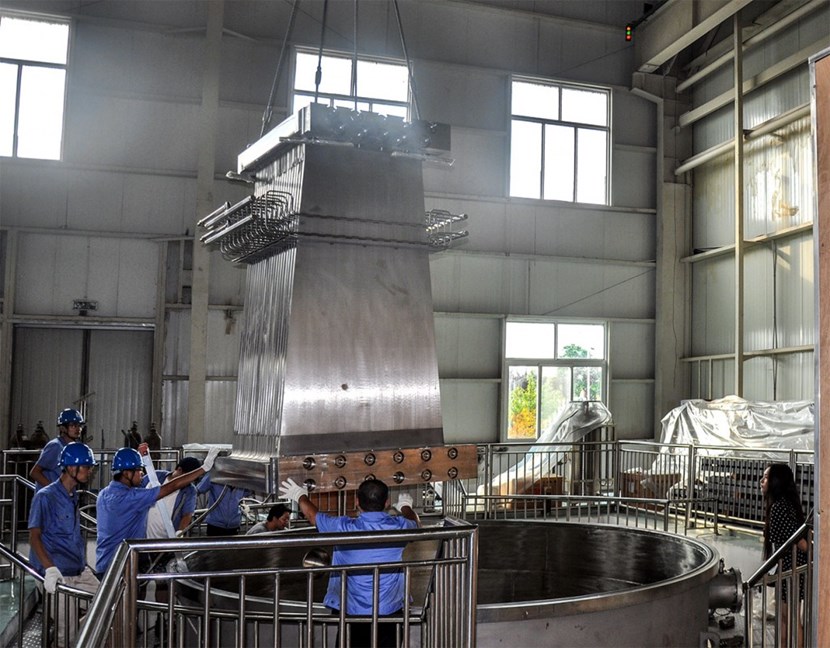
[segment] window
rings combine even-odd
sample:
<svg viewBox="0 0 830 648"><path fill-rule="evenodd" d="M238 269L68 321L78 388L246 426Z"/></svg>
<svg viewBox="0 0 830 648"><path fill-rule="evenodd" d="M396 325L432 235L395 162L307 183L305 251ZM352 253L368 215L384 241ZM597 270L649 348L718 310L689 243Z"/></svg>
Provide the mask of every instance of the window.
<svg viewBox="0 0 830 648"><path fill-rule="evenodd" d="M609 135L610 93L604 89L515 79L512 84L511 123L510 197L517 197L601 204L608 204Z"/></svg>
<svg viewBox="0 0 830 648"><path fill-rule="evenodd" d="M351 57L325 54L320 63L322 73L317 102L333 107L346 107L358 110L396 116L406 119L408 115L408 70L404 64L358 58L356 63ZM298 50L296 57L294 80L294 112L314 101L316 72L318 64L318 54Z"/></svg>
<svg viewBox="0 0 830 648"><path fill-rule="evenodd" d="M505 359L507 378L507 439L536 439L558 420L560 414L571 401L603 400L606 369L606 326L601 323L535 322L510 320L505 323Z"/></svg>
<svg viewBox="0 0 830 648"><path fill-rule="evenodd" d="M60 160L63 128L64 97L69 30L68 24L0 15L0 156Z"/></svg>

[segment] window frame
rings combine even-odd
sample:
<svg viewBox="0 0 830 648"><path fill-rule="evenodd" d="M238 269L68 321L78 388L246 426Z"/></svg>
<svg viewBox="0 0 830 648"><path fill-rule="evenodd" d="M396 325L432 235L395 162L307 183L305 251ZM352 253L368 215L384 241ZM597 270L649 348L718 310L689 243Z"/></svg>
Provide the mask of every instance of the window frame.
<svg viewBox="0 0 830 648"><path fill-rule="evenodd" d="M571 379L570 383L571 395L569 402L574 402L573 393L574 384L573 375L574 368L598 368L602 371L601 384L602 395L601 402L609 403L610 373L610 322L606 319L582 318L569 318L525 317L509 316L502 321L502 377L500 425L500 442L521 442L532 443L539 439L541 431L541 400L538 395L541 384L541 373L545 367L566 368L570 370ZM531 438L510 437L510 371L512 367L536 367L537 384L535 436ZM554 358L514 357L507 357L507 327L509 323L522 323L553 324L555 328L553 343ZM565 358L558 355L559 325L581 325L603 326L604 352L602 358ZM591 398L580 402L592 402Z"/></svg>
<svg viewBox="0 0 830 648"><path fill-rule="evenodd" d="M536 200L562 202L572 204L606 206L611 206L612 136L612 88L607 87L512 74L509 79L508 116L507 130L509 143L506 190L507 198L513 200ZM513 157L513 125L515 121L541 125L541 133L539 141L540 159L540 175L538 185L539 197L513 196L511 192ZM573 175L571 200L556 198L545 198L546 136L546 126L560 126L572 129L574 146L572 163ZM577 200L579 176L578 172L579 150L578 134L580 129L602 132L606 133L605 152L605 201L600 203L588 203ZM535 117L514 114L512 105L514 82L543 85L557 88L557 111L558 119ZM606 125L602 126L562 119L563 89L584 90L606 94Z"/></svg>
<svg viewBox="0 0 830 648"><path fill-rule="evenodd" d="M15 89L14 114L12 128L12 149L10 155L0 155L0 159L13 160L36 160L42 162L61 162L64 158L64 145L66 138L66 122L68 101L69 75L69 67L74 36L73 21L64 17L42 14L23 14L12 11L6 11L0 10L0 17L35 22L42 22L56 24L62 24L67 26L67 40L66 59L65 63L56 63L31 59L23 59L0 56L0 63L17 66ZM19 152L19 126L21 113L20 108L23 71L26 67L64 70L64 78L63 99L61 109L61 131L57 158L31 157L20 157Z"/></svg>
<svg viewBox="0 0 830 648"><path fill-rule="evenodd" d="M370 112L375 112L375 104L381 104L402 107L405 111L405 121L409 121L411 117L412 103L411 86L409 82L409 70L404 60L385 57L362 55L356 55L333 49L324 49L322 54L323 58L323 71L325 75L325 61L326 57L347 59L353 67L356 62L366 62L400 66L406 71L407 79L407 97L405 101L401 101L377 98L360 95L334 93L320 91L318 99L329 98L327 105L332 106L334 101L351 103L354 110L354 103L368 103ZM297 90L296 82L297 55L301 53L318 56L320 50L303 46L294 46L292 61L290 95L290 104L292 113L298 96L307 96L313 103L314 93L306 90ZM356 72L352 68L352 80Z"/></svg>

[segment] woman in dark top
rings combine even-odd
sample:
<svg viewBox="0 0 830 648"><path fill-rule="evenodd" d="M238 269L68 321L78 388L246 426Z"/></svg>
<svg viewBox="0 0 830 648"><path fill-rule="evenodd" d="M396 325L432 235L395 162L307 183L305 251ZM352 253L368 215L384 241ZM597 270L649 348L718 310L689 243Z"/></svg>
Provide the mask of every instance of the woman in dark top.
<svg viewBox="0 0 830 648"><path fill-rule="evenodd" d="M804 522L805 518L792 471L787 464L772 464L766 468L761 481L765 504L764 533L764 559L768 558L773 552L786 543ZM781 645L787 645L788 624L787 585L786 580L781 586ZM797 566L806 565L808 544L806 539L802 537L797 544ZM792 571L792 551L786 551L781 557L778 569L782 572ZM804 599L804 578L802 574L799 578L799 601ZM803 646L803 627L799 619L797 644Z"/></svg>

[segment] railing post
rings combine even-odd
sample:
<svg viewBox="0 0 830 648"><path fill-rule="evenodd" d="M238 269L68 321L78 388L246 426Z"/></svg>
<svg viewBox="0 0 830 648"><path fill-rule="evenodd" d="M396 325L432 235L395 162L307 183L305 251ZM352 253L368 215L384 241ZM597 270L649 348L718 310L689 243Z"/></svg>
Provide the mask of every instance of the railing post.
<svg viewBox="0 0 830 648"><path fill-rule="evenodd" d="M613 444L612 464L612 469L614 477L614 492L619 496L623 496L621 485L622 480L621 475L621 441L614 441Z"/></svg>
<svg viewBox="0 0 830 648"><path fill-rule="evenodd" d="M690 444L689 449L686 495L687 501L685 509L685 513L684 530L689 528L690 511L694 498L697 468L697 450L694 444Z"/></svg>

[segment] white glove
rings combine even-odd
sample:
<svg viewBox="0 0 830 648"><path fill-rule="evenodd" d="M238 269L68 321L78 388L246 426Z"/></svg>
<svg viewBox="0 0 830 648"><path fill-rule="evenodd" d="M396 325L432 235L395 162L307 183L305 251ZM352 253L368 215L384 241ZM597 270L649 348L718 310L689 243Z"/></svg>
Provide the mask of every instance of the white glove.
<svg viewBox="0 0 830 648"><path fill-rule="evenodd" d="M64 582L64 578L60 571L57 567L53 566L47 568L45 572L44 583L44 587L47 592L51 594L54 594L56 590L56 584Z"/></svg>
<svg viewBox="0 0 830 648"><path fill-rule="evenodd" d="M293 479L289 478L283 482L279 489L281 496L296 502L303 496L308 496L308 490L303 486L298 485Z"/></svg>
<svg viewBox="0 0 830 648"><path fill-rule="evenodd" d="M206 473L210 471L214 464L215 460L221 450L217 447L211 447L208 452L206 457L203 462L201 466Z"/></svg>
<svg viewBox="0 0 830 648"><path fill-rule="evenodd" d="M405 493L401 493L398 498L397 502L394 506L395 509L402 512L403 507L406 506L412 508L413 498L409 495Z"/></svg>

